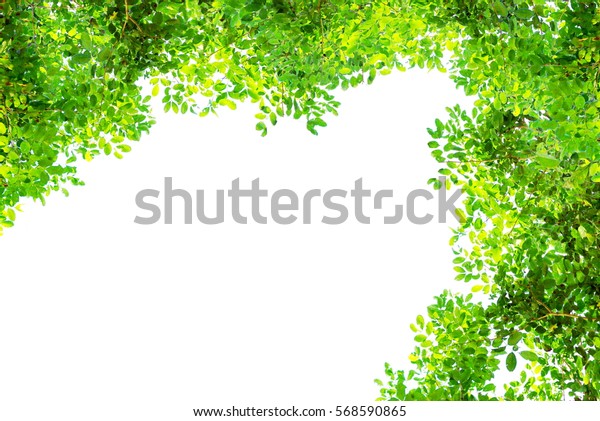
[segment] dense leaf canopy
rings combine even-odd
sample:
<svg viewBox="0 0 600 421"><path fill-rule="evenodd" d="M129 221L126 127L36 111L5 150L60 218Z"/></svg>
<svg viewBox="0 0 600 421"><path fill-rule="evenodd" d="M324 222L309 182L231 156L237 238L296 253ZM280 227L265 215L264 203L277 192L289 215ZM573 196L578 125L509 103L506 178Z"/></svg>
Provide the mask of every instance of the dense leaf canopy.
<svg viewBox="0 0 600 421"><path fill-rule="evenodd" d="M577 399L598 399L600 392L600 217L600 130L598 85L600 81L600 9L597 1L364 0L140 1L11 1L0 1L0 225L12 226L19 201L27 197L39 200L68 183L77 184L75 161L105 154L121 158L153 123L148 95L143 95L140 80L148 80L152 95L161 97L166 111L204 115L246 100L256 103L257 130L266 135L268 126L287 116L305 119L308 130L314 133L339 106L331 91L372 82L376 76L413 67L443 70L469 95L478 96L473 111L453 107L430 128L432 155L440 163L440 173L466 192L462 224L452 236L458 280L474 283L473 293L483 300L443 292L413 326L418 344L410 357L414 369L396 371L387 367L388 381L381 383L382 399L559 399L566 393ZM513 382L498 391L494 377L500 369L511 371L523 369ZM444 188L434 176L430 181L436 188Z"/></svg>

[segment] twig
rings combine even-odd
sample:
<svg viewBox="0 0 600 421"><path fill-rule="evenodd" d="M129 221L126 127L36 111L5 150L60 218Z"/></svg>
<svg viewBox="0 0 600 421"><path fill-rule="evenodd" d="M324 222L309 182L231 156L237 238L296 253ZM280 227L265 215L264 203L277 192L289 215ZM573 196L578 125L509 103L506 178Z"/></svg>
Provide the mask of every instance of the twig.
<svg viewBox="0 0 600 421"><path fill-rule="evenodd" d="M537 321L550 317L567 317L577 319L583 319L589 321L600 321L600 318L593 318L574 314L562 313L556 313L552 312L540 317L533 320Z"/></svg>
<svg viewBox="0 0 600 421"><path fill-rule="evenodd" d="M125 10L125 19L122 27L121 36L121 40L124 36L126 26L129 19L129 8L128 1L126 0L124 0Z"/></svg>

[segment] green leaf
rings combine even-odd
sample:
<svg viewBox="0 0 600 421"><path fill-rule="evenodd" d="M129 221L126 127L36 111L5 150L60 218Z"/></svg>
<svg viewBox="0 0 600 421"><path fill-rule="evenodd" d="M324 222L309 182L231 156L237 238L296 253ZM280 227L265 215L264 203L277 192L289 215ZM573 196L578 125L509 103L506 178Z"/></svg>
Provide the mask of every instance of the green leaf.
<svg viewBox="0 0 600 421"><path fill-rule="evenodd" d="M107 47L100 51L100 52L98 55L98 60L102 62L108 60L112 53L112 49L109 47Z"/></svg>
<svg viewBox="0 0 600 421"><path fill-rule="evenodd" d="M16 219L16 215L15 211L11 208L7 208L9 209L6 209L6 213L9 219L13 221Z"/></svg>
<svg viewBox="0 0 600 421"><path fill-rule="evenodd" d="M560 163L560 161L554 157L546 154L537 154L536 159L543 167L548 168L556 168Z"/></svg>
<svg viewBox="0 0 600 421"><path fill-rule="evenodd" d="M508 10L505 5L501 2L500 1L496 1L493 6L494 11L498 14L504 17L506 17L508 14Z"/></svg>
<svg viewBox="0 0 600 421"><path fill-rule="evenodd" d="M438 132L442 132L444 130L444 126L443 122L439 119L435 119L435 122L436 128Z"/></svg>
<svg viewBox="0 0 600 421"><path fill-rule="evenodd" d="M512 346L513 346L519 343L523 336L521 332L517 331L515 331L509 336L508 340L508 344Z"/></svg>
<svg viewBox="0 0 600 421"><path fill-rule="evenodd" d="M20 145L20 149L23 155L27 155L30 153L31 149L31 145L26 141L22 141Z"/></svg>
<svg viewBox="0 0 600 421"><path fill-rule="evenodd" d="M91 58L91 55L87 52L83 52L85 53L80 53L73 55L72 59L72 63L74 64L81 65L85 64L89 62Z"/></svg>
<svg viewBox="0 0 600 421"><path fill-rule="evenodd" d="M482 389L485 392L492 392L496 390L496 385L492 383L491 383L487 385Z"/></svg>
<svg viewBox="0 0 600 421"><path fill-rule="evenodd" d="M512 352L508 354L506 360L506 366L507 370L511 372L515 370L517 362L516 357L516 355Z"/></svg>
<svg viewBox="0 0 600 421"><path fill-rule="evenodd" d="M538 358L537 354L531 351L521 351L520 354L525 360L532 361L537 361L538 359Z"/></svg>
<svg viewBox="0 0 600 421"><path fill-rule="evenodd" d="M222 105L226 106L232 110L235 110L237 107L235 103L231 100L227 98L222 98L224 99L219 100L219 104Z"/></svg>
<svg viewBox="0 0 600 421"><path fill-rule="evenodd" d="M465 223L466 219L467 219L465 214L463 210L458 208L455 211L456 215L458 218L461 224Z"/></svg>
<svg viewBox="0 0 600 421"><path fill-rule="evenodd" d="M315 118L309 121L313 122L311 123L317 126L326 127L327 125L327 123L323 120L320 118Z"/></svg>
<svg viewBox="0 0 600 421"><path fill-rule="evenodd" d="M261 121L262 122L257 123L256 126L256 130L261 132L261 136L266 136L267 132L267 128L265 123Z"/></svg>
<svg viewBox="0 0 600 421"><path fill-rule="evenodd" d="M521 8L523 9L518 9L515 11L515 15L519 18L522 19L527 20L533 17L534 16L534 12L531 10Z"/></svg>
<svg viewBox="0 0 600 421"><path fill-rule="evenodd" d="M85 49L89 50L93 49L93 44L92 39L88 33L86 32L85 32L81 34L81 41L82 45Z"/></svg>

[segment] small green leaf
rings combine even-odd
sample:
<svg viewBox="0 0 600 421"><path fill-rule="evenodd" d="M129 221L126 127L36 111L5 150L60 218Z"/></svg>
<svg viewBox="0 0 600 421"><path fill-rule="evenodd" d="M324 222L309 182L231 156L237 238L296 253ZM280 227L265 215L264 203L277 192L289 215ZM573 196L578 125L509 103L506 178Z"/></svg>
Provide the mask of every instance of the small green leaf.
<svg viewBox="0 0 600 421"><path fill-rule="evenodd" d="M517 362L515 354L512 351L511 353L507 355L506 362L506 366L507 370L511 372L515 370Z"/></svg>
<svg viewBox="0 0 600 421"><path fill-rule="evenodd" d="M91 58L91 55L87 52L83 53L79 53L72 56L72 63L75 64L85 64L89 62Z"/></svg>
<svg viewBox="0 0 600 421"><path fill-rule="evenodd" d="M504 17L506 17L508 14L508 10L505 5L501 2L500 1L496 1L493 6L494 11L498 14Z"/></svg>
<svg viewBox="0 0 600 421"><path fill-rule="evenodd" d="M256 129L257 131L261 131L261 136L266 136L267 132L267 128L265 123L261 121L256 124Z"/></svg>
<svg viewBox="0 0 600 421"><path fill-rule="evenodd" d="M584 97L581 95L579 95L575 100L575 104L577 108L582 108L584 107L586 102Z"/></svg>
<svg viewBox="0 0 600 421"><path fill-rule="evenodd" d="M518 18L522 19L527 20L533 17L534 16L534 12L528 9L517 9L515 12L515 14Z"/></svg>
<svg viewBox="0 0 600 421"><path fill-rule="evenodd" d="M538 359L538 358L537 354L531 351L524 351L520 352L520 354L525 360L532 361L537 361Z"/></svg>
<svg viewBox="0 0 600 421"><path fill-rule="evenodd" d="M106 46L98 55L98 60L101 61L105 61L111 56L112 52L111 48L107 47Z"/></svg>
<svg viewBox="0 0 600 421"><path fill-rule="evenodd" d="M227 98L222 98L224 99L219 100L219 105L223 105L226 106L232 110L235 110L237 107L235 103L231 100Z"/></svg>
<svg viewBox="0 0 600 421"><path fill-rule="evenodd" d="M559 160L552 156L545 154L538 154L536 157L537 161L544 167L549 168L554 168L558 166L560 162Z"/></svg>
<svg viewBox="0 0 600 421"><path fill-rule="evenodd" d="M313 124L317 126L326 127L327 125L327 123L323 120L320 118L316 118L311 120L312 124Z"/></svg>
<svg viewBox="0 0 600 421"><path fill-rule="evenodd" d="M6 208L6 214L10 220L14 221L16 219L16 215L14 210L12 208L8 208L7 210Z"/></svg>
<svg viewBox="0 0 600 421"><path fill-rule="evenodd" d="M81 43L84 48L88 50L90 50L93 48L93 44L92 39L88 33L87 32L83 32L81 36Z"/></svg>
<svg viewBox="0 0 600 421"><path fill-rule="evenodd" d="M27 155L30 153L31 149L31 145L27 141L22 141L19 147L23 155Z"/></svg>
<svg viewBox="0 0 600 421"><path fill-rule="evenodd" d="M512 346L516 345L522 338L522 333L518 331L514 331L509 337L508 340L508 344Z"/></svg>

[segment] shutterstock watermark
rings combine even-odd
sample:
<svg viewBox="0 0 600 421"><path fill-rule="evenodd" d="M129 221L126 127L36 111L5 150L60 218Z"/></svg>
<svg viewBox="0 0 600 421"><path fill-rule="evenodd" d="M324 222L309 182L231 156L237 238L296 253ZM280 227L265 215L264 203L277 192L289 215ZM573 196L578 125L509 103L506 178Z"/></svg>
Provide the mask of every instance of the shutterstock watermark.
<svg viewBox="0 0 600 421"><path fill-rule="evenodd" d="M405 217L410 223L421 225L433 222L446 223L448 213L458 221L455 204L463 192L459 189L452 192L442 188L434 193L424 189L411 190L406 196L404 203L396 203L393 189L373 191L364 187L362 178L355 180L353 188L349 190L339 189L322 190L312 189L300 194L290 189L280 189L271 193L266 189L261 188L259 178L251 180L249 188L242 188L239 177L233 180L228 190L218 189L211 198L211 205L207 206L207 196L204 190L197 190L193 193L183 189L174 188L172 178L167 176L164 180L163 190L145 189L137 193L135 200L136 206L146 214L134 218L135 224L150 225L158 223L173 224L175 219L178 223L191 224L197 222L208 225L216 225L230 221L226 214L226 204L232 221L239 224L247 224L250 220L258 224L272 223L286 225L297 223L310 224L317 222L330 225L338 225L349 221L352 217L361 224L381 223L386 224L399 224ZM428 204L437 197L435 212L437 217L422 208ZM183 213L174 219L175 207ZM444 176L439 179L443 187L447 184Z"/></svg>

